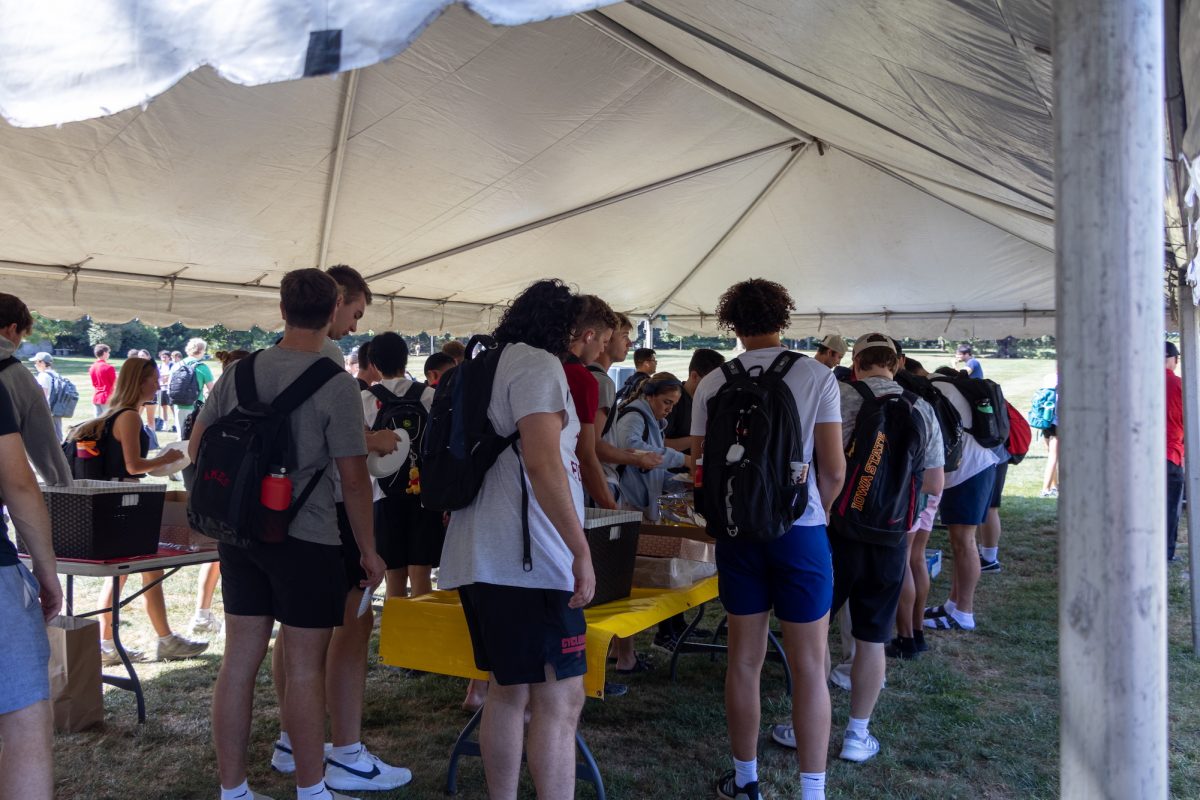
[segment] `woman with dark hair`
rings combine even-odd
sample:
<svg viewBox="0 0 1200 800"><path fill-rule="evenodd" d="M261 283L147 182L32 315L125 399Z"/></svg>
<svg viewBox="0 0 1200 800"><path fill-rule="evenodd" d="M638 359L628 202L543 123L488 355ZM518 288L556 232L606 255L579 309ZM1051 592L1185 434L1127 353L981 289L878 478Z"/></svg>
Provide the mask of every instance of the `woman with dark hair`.
<svg viewBox="0 0 1200 800"><path fill-rule="evenodd" d="M682 382L672 373L662 372L654 375L640 385L622 411L615 425L615 434L618 447L657 453L663 457L661 465L647 471L628 465L622 472L620 482L620 494L623 506L641 511L647 520L655 523L659 517L658 499L663 493L663 487L671 476L669 470L683 466L692 467L692 458L679 451L666 446L663 433L666 419L682 395Z"/></svg>

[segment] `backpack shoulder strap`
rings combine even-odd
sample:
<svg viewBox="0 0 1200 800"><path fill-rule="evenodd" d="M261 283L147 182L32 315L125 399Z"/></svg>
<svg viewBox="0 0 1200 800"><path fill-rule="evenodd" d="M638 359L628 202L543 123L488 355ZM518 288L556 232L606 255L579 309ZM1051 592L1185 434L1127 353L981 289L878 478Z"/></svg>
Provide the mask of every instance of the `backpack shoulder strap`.
<svg viewBox="0 0 1200 800"><path fill-rule="evenodd" d="M738 378L745 376L747 373L744 367L738 359L734 358L728 360L722 364L720 368L728 384Z"/></svg>
<svg viewBox="0 0 1200 800"><path fill-rule="evenodd" d="M864 404L878 404L878 399L872 390L862 381L853 381L848 384L860 394L863 400Z"/></svg>
<svg viewBox="0 0 1200 800"><path fill-rule="evenodd" d="M337 374L344 372L344 368L330 359L322 357L318 359L272 401L271 405L279 414L289 414L301 405Z"/></svg>
<svg viewBox="0 0 1200 800"><path fill-rule="evenodd" d="M0 372L17 363L18 363L18 359L14 356L10 356L0 362Z"/></svg>
<svg viewBox="0 0 1200 800"><path fill-rule="evenodd" d="M241 362L234 370L236 402L240 405L249 405L257 402L258 398L253 369L255 361L261 351L256 351Z"/></svg>
<svg viewBox="0 0 1200 800"><path fill-rule="evenodd" d="M790 350L785 350L775 358L764 374L770 376L780 379L790 370L793 365L801 359L802 355Z"/></svg>
<svg viewBox="0 0 1200 800"><path fill-rule="evenodd" d="M427 387L425 383L414 380L402 398L407 401L419 401Z"/></svg>
<svg viewBox="0 0 1200 800"><path fill-rule="evenodd" d="M396 394L380 384L375 384L367 387L367 391L371 393L379 402L386 404L399 399Z"/></svg>
<svg viewBox="0 0 1200 800"><path fill-rule="evenodd" d="M587 366L587 369L595 374L600 375L607 375L607 372L603 368L596 364L591 364Z"/></svg>

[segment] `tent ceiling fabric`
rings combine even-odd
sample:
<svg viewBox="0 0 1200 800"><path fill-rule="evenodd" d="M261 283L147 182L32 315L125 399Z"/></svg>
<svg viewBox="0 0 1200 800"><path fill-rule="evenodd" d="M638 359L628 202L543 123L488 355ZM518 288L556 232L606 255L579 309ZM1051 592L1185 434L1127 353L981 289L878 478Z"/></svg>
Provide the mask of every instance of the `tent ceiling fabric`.
<svg viewBox="0 0 1200 800"><path fill-rule="evenodd" d="M345 96L344 76L289 80L312 70L311 32L341 29L338 69L359 68L328 246L329 263L349 262L369 277L380 295L364 324L376 328L471 331L493 325L503 304L532 279L555 274L634 313L662 309L673 331L710 330L717 295L749 274L771 277L789 286L798 304L793 333L883 327L896 333L957 336L1035 335L1053 331L1053 233L1048 0L878 3L867 0L672 0L612 5L593 2L471 2L479 16L446 2L300 4L262 0L205 6L96 1L86 20L105 24L72 36L46 22L49 9L6 1L0 52L0 110L15 124L49 125L125 108L117 113L51 128L0 126L0 283L49 315L275 326L279 312L272 290L286 270L318 263ZM778 175L807 134L816 137L750 214L747 210ZM664 55L654 60L619 40L620 29ZM715 85L771 112L765 117L711 90ZM609 31L569 14L599 7ZM550 17L562 17L519 27L492 27ZM726 234L722 245L671 295Z"/></svg>

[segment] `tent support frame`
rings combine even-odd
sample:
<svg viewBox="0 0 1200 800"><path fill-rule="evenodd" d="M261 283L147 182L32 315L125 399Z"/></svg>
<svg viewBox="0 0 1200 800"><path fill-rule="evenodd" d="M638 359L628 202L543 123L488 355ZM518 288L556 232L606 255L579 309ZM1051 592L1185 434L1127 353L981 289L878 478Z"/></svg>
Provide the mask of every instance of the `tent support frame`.
<svg viewBox="0 0 1200 800"><path fill-rule="evenodd" d="M1067 800L1137 797L1155 800L1168 797L1165 515L1165 416L1162 279L1164 44L1162 0L1054 0L1057 316L1060 380L1059 627L1061 796Z"/></svg>
<svg viewBox="0 0 1200 800"><path fill-rule="evenodd" d="M328 265L328 253L332 236L332 232L348 140L350 126L356 101L357 89L360 77L360 70L356 69L346 73L344 94L338 131L334 152L334 160L329 183L323 221L318 262L320 270L325 270Z"/></svg>
<svg viewBox="0 0 1200 800"><path fill-rule="evenodd" d="M1200 364L1197 360L1200 356L1200 311L1195 302L1195 291L1180 274L1179 282L1180 341L1185 431L1185 452L1193 455L1185 460L1185 494L1189 501L1187 505L1188 551L1188 566L1191 578L1189 585L1190 591L1193 658L1200 657L1200 588L1195 585L1200 569L1200 532L1200 519L1200 472L1195 454L1200 453Z"/></svg>

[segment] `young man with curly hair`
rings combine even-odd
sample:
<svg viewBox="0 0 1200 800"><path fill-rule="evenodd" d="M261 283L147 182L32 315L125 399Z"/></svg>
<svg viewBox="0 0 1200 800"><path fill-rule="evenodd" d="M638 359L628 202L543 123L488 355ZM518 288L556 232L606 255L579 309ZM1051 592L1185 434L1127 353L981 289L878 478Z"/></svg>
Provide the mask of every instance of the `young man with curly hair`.
<svg viewBox="0 0 1200 800"><path fill-rule="evenodd" d="M765 656L769 621L772 608L783 626L785 647L793 679L793 717L803 800L823 800L831 713L825 666L829 612L833 587L830 547L825 528L828 511L844 480L845 459L842 447L840 393L830 369L811 358L800 358L783 378L794 400L802 432L805 463L818 463L821 471L808 473L808 505L787 533L771 542L718 539L716 553L720 596L728 614L729 645L725 700L734 766L717 784L717 796L726 800L759 800L757 749L761 718L760 675ZM751 374L767 369L784 350L780 336L788 328L794 304L784 286L762 279L751 279L734 285L721 296L717 311L720 326L732 330L746 350L736 359ZM697 385L693 400L692 453L702 454L708 419L708 402L727 380L723 370L713 370Z"/></svg>
<svg viewBox="0 0 1200 800"><path fill-rule="evenodd" d="M516 800L523 748L539 798L573 797L575 778L574 736L584 698L582 675L586 672L584 608L594 595L595 581L590 553L583 529L583 488L576 448L580 422L560 359L568 350L578 309L571 291L558 280L541 280L528 287L505 312L493 335L501 347L487 414L501 437L519 433L516 447L503 450L471 505L452 514L441 559L439 587L459 590L478 668L491 674L480 730L480 742L489 796L498 800ZM527 513L530 559L524 559L523 514ZM522 512L523 486L527 478L530 489L527 512ZM526 744L525 709L530 711Z"/></svg>

